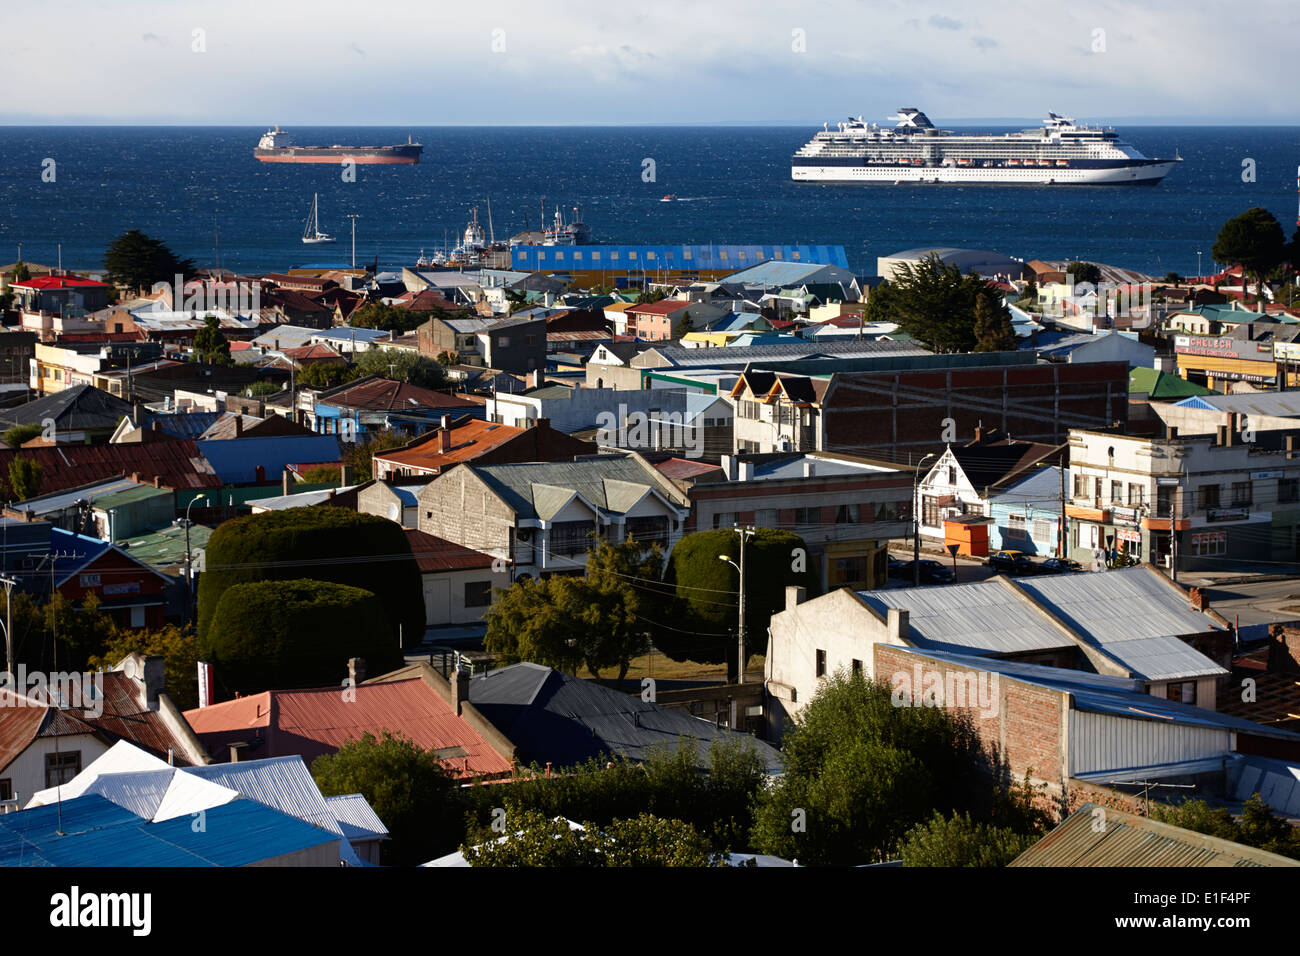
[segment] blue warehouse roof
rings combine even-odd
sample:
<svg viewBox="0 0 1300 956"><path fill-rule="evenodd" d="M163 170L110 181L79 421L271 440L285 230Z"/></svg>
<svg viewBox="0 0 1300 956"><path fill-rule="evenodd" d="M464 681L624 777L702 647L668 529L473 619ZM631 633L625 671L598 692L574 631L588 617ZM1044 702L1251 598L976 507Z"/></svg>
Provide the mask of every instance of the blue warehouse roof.
<svg viewBox="0 0 1300 956"><path fill-rule="evenodd" d="M626 271L687 270L731 271L744 269L771 260L810 264L832 265L847 269L848 263L844 247L839 245L704 244L700 245L645 245L517 246L512 251L512 264L517 269L527 271Z"/></svg>

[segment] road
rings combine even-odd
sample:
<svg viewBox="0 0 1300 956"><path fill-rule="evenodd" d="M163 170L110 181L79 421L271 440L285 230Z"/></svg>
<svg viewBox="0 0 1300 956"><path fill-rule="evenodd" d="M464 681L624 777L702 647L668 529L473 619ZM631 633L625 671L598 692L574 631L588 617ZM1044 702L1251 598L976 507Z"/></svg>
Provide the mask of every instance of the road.
<svg viewBox="0 0 1300 956"><path fill-rule="evenodd" d="M1285 606L1300 609L1300 577L1285 580L1214 586L1206 588L1213 609L1230 621L1237 618L1242 626L1265 623L1300 621L1300 610L1284 611Z"/></svg>

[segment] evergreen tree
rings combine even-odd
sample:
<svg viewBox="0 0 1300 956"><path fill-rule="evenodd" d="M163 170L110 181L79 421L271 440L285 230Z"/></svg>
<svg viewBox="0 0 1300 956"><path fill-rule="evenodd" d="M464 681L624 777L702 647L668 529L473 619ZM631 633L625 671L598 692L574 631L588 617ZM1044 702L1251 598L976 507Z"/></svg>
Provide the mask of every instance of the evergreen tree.
<svg viewBox="0 0 1300 956"><path fill-rule="evenodd" d="M1222 228L1211 250L1214 260L1226 264L1239 264L1243 270L1243 286L1249 277L1256 281L1259 303L1263 302L1263 284L1269 273L1286 259L1287 251L1285 236L1281 225L1267 209L1255 207L1229 220ZM1243 287L1243 301L1247 294Z"/></svg>
<svg viewBox="0 0 1300 956"><path fill-rule="evenodd" d="M173 283L177 274L185 278L195 272L192 260L179 258L160 240L152 238L133 228L122 234L110 244L105 254L104 262L107 281L135 290L149 289L157 282Z"/></svg>
<svg viewBox="0 0 1300 956"><path fill-rule="evenodd" d="M980 352L1013 351L1017 348L1017 341L1011 322L1009 311L992 291L978 295L976 302L975 313L975 327L976 341L973 351Z"/></svg>

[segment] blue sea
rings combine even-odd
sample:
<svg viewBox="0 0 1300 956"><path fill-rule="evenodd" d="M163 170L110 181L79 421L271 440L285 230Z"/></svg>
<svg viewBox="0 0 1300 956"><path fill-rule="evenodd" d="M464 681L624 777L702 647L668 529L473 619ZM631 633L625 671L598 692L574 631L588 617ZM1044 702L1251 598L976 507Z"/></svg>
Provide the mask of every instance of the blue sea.
<svg viewBox="0 0 1300 956"><path fill-rule="evenodd" d="M261 164L252 155L261 127L0 127L0 263L17 259L55 265L61 243L65 268L99 268L106 244L129 227L163 239L182 257L252 273L312 264L347 264L351 256L349 214L356 214L356 260L397 268L456 240L475 205L498 239L539 226L542 196L548 210L578 206L597 243L827 243L844 245L852 268L872 275L877 257L916 246L949 245L993 250L1024 258L1091 260L1153 273L1195 274L1199 249L1206 274L1211 268L1209 250L1223 221L1255 205L1271 210L1291 236L1296 216L1300 129L1291 127L1124 127L1118 132L1148 156L1182 155L1184 161L1157 187L1001 186L817 186L791 182L789 158L816 130L790 127L293 128L299 144L381 145L405 142L409 133L426 148L419 166L357 166L355 182L345 182L337 166ZM340 239L336 245L304 246L299 240L315 193L319 193L321 229ZM1244 161L1252 160L1254 182L1243 180ZM679 202L659 202L671 192Z"/></svg>

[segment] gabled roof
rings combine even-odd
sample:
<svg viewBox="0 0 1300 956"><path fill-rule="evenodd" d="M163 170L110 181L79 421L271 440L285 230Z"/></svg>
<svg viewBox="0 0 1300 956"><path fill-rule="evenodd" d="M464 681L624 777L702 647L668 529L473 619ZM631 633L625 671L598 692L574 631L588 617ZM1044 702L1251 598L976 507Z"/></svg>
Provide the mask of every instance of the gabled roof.
<svg viewBox="0 0 1300 956"><path fill-rule="evenodd" d="M46 494L98 481L138 473L143 481L158 476L161 484L176 489L206 489L220 487L222 483L207 458L201 453L197 444L189 439L153 443L131 443L112 445L60 445L17 450L0 448L0 469L7 469L14 457L30 458L42 465L41 488Z"/></svg>
<svg viewBox="0 0 1300 956"><path fill-rule="evenodd" d="M369 410L394 411L407 411L425 409L442 409L479 408L478 404L461 396L393 380L372 376L357 382L350 383L322 393L317 398L317 403L338 407Z"/></svg>
<svg viewBox="0 0 1300 956"><path fill-rule="evenodd" d="M432 687L419 678L382 683L365 683L352 688L352 699L346 699L337 687L302 690L269 691L188 711L185 716L200 739L215 753L235 742L259 742L251 752L256 756L297 756L309 762L368 732L378 737L386 730L406 736L422 748L440 753L451 770L462 777L503 775L511 770L510 761L491 747Z"/></svg>
<svg viewBox="0 0 1300 956"><path fill-rule="evenodd" d="M376 461L428 471L441 470L452 464L472 460L487 451L523 434L527 429L474 419L452 427L450 431L450 447L446 452L439 451L440 429L432 431L404 447L379 453L374 456Z"/></svg>
<svg viewBox="0 0 1300 956"><path fill-rule="evenodd" d="M468 466L515 511L517 518L543 518L539 509L550 509L561 496L565 502L575 494L595 508L620 513L616 505L626 501L628 484L644 486L654 490L676 507L681 494L653 469L636 458L608 456L608 458L575 461ZM537 488L556 490L544 490L539 497Z"/></svg>
<svg viewBox="0 0 1300 956"><path fill-rule="evenodd" d="M1153 400L1169 400L1202 395L1215 394L1214 390L1182 378L1177 375L1143 367L1131 368L1129 390L1130 394L1146 394Z"/></svg>
<svg viewBox="0 0 1300 956"><path fill-rule="evenodd" d="M0 424L9 425L42 424L48 419L53 419L58 430L67 431L113 429L122 417L131 413L132 405L122 399L89 385L75 385L11 409L0 411Z"/></svg>
<svg viewBox="0 0 1300 956"><path fill-rule="evenodd" d="M742 739L753 746L769 773L779 773L783 764L779 752L761 741L717 727L713 722L696 718L679 709L660 706L591 681L582 680L534 663L519 663L470 678L470 700L479 712L516 745L520 761L570 766L596 756L621 755L637 761L647 758L656 747L672 750L690 738L697 742L696 755L698 765L708 766L708 748L715 739Z"/></svg>
<svg viewBox="0 0 1300 956"><path fill-rule="evenodd" d="M490 554L465 547L442 538L414 529L406 528L405 532L417 565L422 572L436 572L485 568L491 568L495 558Z"/></svg>

